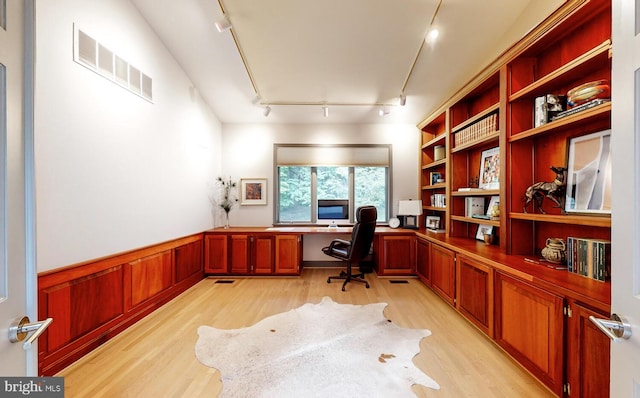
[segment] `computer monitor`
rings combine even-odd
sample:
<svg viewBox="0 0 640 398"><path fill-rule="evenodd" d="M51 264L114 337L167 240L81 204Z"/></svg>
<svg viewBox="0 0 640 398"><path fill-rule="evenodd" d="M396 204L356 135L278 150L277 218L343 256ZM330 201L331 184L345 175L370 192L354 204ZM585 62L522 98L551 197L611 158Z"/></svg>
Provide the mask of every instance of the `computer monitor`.
<svg viewBox="0 0 640 398"><path fill-rule="evenodd" d="M319 199L318 202L318 220L349 220L349 203L348 199Z"/></svg>

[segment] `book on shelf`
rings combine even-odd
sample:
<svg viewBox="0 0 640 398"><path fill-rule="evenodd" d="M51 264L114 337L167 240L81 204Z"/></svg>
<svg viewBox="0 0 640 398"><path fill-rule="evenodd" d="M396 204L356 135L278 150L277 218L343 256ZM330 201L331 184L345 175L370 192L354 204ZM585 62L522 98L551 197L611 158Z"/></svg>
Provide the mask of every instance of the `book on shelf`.
<svg viewBox="0 0 640 398"><path fill-rule="evenodd" d="M570 109L561 112L551 118L551 121L554 121L564 117L570 116L585 110L592 108L610 101L610 99L595 99L588 102L574 107Z"/></svg>
<svg viewBox="0 0 640 398"><path fill-rule="evenodd" d="M453 137L454 139L454 147L458 147L470 143L477 141L479 141L485 137L497 132L497 128L498 114L494 112L491 114L460 130L455 132Z"/></svg>
<svg viewBox="0 0 640 398"><path fill-rule="evenodd" d="M606 281L610 276L611 241L607 240L586 238L567 237L567 271L599 281Z"/></svg>
<svg viewBox="0 0 640 398"><path fill-rule="evenodd" d="M485 208L484 210L485 198L483 197L465 197L465 217L472 217L475 215L485 215Z"/></svg>
<svg viewBox="0 0 640 398"><path fill-rule="evenodd" d="M432 194L430 198L432 207L436 207L445 208L446 206L446 195L444 194Z"/></svg>

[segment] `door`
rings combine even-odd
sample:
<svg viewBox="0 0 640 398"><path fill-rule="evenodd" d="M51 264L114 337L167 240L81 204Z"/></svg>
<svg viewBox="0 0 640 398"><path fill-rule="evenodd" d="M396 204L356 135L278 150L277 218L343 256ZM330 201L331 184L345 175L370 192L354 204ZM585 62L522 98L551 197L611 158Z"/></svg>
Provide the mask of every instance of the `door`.
<svg viewBox="0 0 640 398"><path fill-rule="evenodd" d="M612 312L626 318L631 326L632 334L628 340L623 339L616 343L611 344L611 374L610 397L640 397L640 164L640 35L640 0L613 0L613 57L612 80L612 164L612 186L614 191L612 208Z"/></svg>
<svg viewBox="0 0 640 398"><path fill-rule="evenodd" d="M31 109L32 97L24 88L32 86L31 72L26 72L24 67L25 53L32 54L31 47L25 49L25 31L31 39L33 1L11 0L0 0L1 15L0 42L0 156L2 160L0 164L0 262L0 358L0 376L37 376L37 344L24 350L22 344L12 344L9 340L9 329L13 321L27 315L33 321L37 321L36 295L37 285L35 263L33 216L34 212L33 191L33 145L31 131ZM30 70L33 64L29 61L26 69ZM26 22L28 30L23 29Z"/></svg>

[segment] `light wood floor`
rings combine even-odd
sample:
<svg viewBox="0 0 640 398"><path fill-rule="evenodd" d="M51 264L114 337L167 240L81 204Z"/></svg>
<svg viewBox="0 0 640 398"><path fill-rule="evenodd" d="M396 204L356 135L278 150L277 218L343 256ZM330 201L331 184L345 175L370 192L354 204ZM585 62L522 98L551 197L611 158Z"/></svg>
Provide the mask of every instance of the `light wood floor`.
<svg viewBox="0 0 640 398"><path fill-rule="evenodd" d="M327 285L326 277L337 273L337 269L305 269L300 278L238 278L231 284L215 283L217 279L206 279L58 374L65 377L66 397L143 397L217 397L221 388L220 373L200 364L194 354L198 326L207 325L223 328L236 328L248 326L268 316L283 312L309 302L317 303L325 295L340 303L362 304L386 302L385 315L399 326L431 329L432 335L422 340L420 354L414 358L414 363L442 386L439 391L414 385L414 391L418 397L510 397L552 397L549 392L476 329L417 279L408 279L408 284L393 284L372 274L367 276L372 288L355 283L348 285L346 293L341 291L339 280Z"/></svg>

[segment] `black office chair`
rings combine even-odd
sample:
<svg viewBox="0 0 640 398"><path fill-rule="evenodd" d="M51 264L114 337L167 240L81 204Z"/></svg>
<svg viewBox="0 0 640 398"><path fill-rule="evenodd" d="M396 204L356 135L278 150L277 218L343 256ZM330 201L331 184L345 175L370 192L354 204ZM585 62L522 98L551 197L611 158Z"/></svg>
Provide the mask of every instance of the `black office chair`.
<svg viewBox="0 0 640 398"><path fill-rule="evenodd" d="M352 233L351 240L334 239L328 247L325 247L321 250L327 255L345 261L347 264L346 272L342 271L339 276L331 276L327 279L327 283L331 283L332 279L339 279L344 280L341 291L345 291L346 284L352 281L360 282L365 284L366 288L371 287L364 278L363 269L359 263L369 255L374 236L377 217L377 209L373 206L361 206L356 211L356 223L353 228ZM358 265L360 273L352 274L352 265Z"/></svg>

